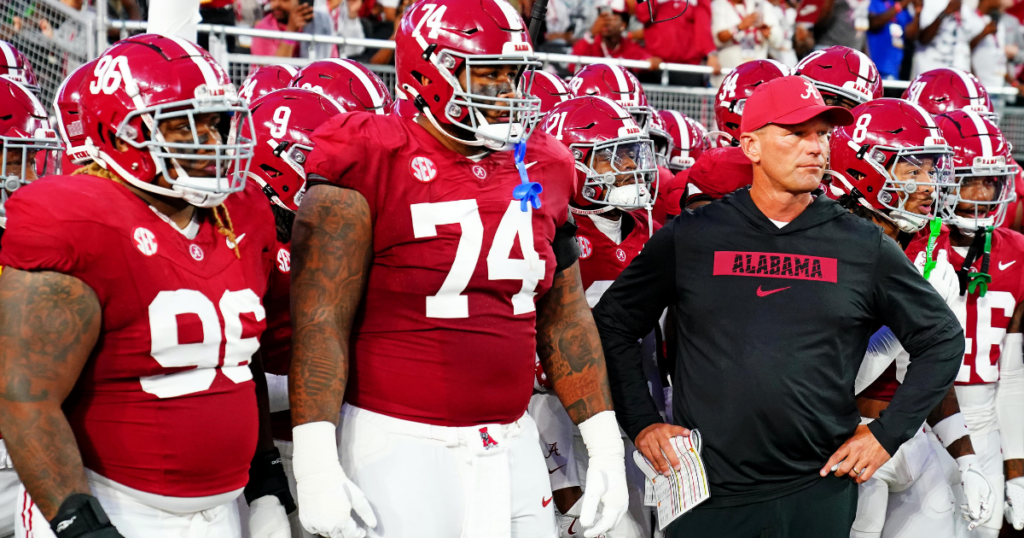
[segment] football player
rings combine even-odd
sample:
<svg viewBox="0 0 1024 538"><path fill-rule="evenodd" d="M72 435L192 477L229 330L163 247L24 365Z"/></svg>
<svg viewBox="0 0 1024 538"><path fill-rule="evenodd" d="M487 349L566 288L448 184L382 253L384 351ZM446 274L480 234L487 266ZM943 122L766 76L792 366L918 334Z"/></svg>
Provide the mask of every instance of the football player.
<svg viewBox="0 0 1024 538"><path fill-rule="evenodd" d="M828 193L850 211L879 225L889 237L899 242L923 271L926 255L908 246L914 234L924 228L956 194L951 162L952 152L929 114L919 107L900 99L878 99L854 108L855 124L835 130L830 141L831 178ZM937 538L953 536L954 501L935 453L923 429L900 449L872 478L860 486L858 513L851 532L852 537L896 536ZM975 527L992 516L993 490L982 474L955 397L952 391L926 420L943 439L946 448L959 464L960 478L971 492L963 513ZM875 420L889 405L909 358L891 332L885 327L873 337L856 383L857 403L864 422ZM949 248L937 248L932 255L937 262L928 279L949 304L953 304L959 288L947 259Z"/></svg>
<svg viewBox="0 0 1024 538"><path fill-rule="evenodd" d="M673 175L670 181L660 186L656 209L661 204L666 214L665 219L680 215L683 205L682 197L686 194L689 177L689 171L700 157L709 147L709 143L707 129L699 122L675 110L662 110L657 113L660 117L670 138L670 147L666 166Z"/></svg>
<svg viewBox="0 0 1024 538"><path fill-rule="evenodd" d="M295 66L283 65L269 65L261 66L252 71L243 82L238 91L239 97L248 104L273 91L289 87L298 70Z"/></svg>
<svg viewBox="0 0 1024 538"><path fill-rule="evenodd" d="M92 162L85 147L85 134L79 112L80 90L81 83L95 68L95 60L79 67L61 83L54 98L53 109L55 113L57 130L63 142L65 149L61 163L61 173L70 174L80 167Z"/></svg>
<svg viewBox="0 0 1024 538"><path fill-rule="evenodd" d="M580 273L588 305L592 308L619 274L640 251L652 232L649 216L638 217L633 213L647 208L651 202L651 190L657 171L653 141L643 133L630 113L612 101L602 97L587 96L575 98L555 106L543 124L543 129L568 147L576 160L576 192L569 208L577 217ZM570 537L577 528L587 470L587 454L584 448L577 449L572 423L553 394L536 395L531 401L530 414L537 420L541 433L542 448L546 448L561 537ZM643 476L631 461L627 466L630 472L630 510L620 524L606 533L609 538L648 536L650 511L643 506ZM625 439L625 454L632 454L634 447Z"/></svg>
<svg viewBox="0 0 1024 538"><path fill-rule="evenodd" d="M668 127L659 112L652 108L652 114L649 122L648 135L654 145L654 157L658 172L655 183L651 186L655 192L661 192L672 187L673 174L667 166L669 162L670 155L673 150L673 140L668 131ZM658 197L653 200L652 216L655 222L663 224L668 215L668 209L662 197Z"/></svg>
<svg viewBox="0 0 1024 538"><path fill-rule="evenodd" d="M955 150L953 161L955 173L960 180L960 195L948 224L948 231L938 238L936 247L949 250L949 260L958 273L961 292L951 306L964 328L968 345L954 388L980 467L995 491L994 515L970 535L997 537L1003 521L1003 494L1005 481L1006 519L1018 530L1024 527L1024 432L1024 363L1022 359L1021 319L1024 314L1024 270L1015 266L1024 256L1024 236L998 226L1005 217L1007 206L1015 197L1013 183L1019 168L1010 161L1010 146L998 127L973 110L960 109L938 115L936 122L948 142ZM960 487L953 487L959 498L968 493ZM958 528L958 535L966 537L968 528ZM944 444L948 441L936 429L939 440ZM919 240L911 248L924 249Z"/></svg>
<svg viewBox="0 0 1024 538"><path fill-rule="evenodd" d="M717 129L708 134L711 149L702 153L688 175L688 186L682 202L685 209L693 209L749 184L753 175L752 165L739 146L739 129L745 102L759 85L776 78L790 75L789 68L775 60L756 60L743 63L732 71L723 81L715 97L714 106ZM701 179L700 170L714 171ZM720 170L732 170L732 173L719 173Z"/></svg>
<svg viewBox="0 0 1024 538"><path fill-rule="evenodd" d="M0 116L0 182L0 237L2 239L6 225L5 203L8 197L21 187L36 179L36 158L39 152L43 152L42 163L55 162L62 149L59 141L49 127L45 110L42 105L28 89L4 76L0 76L0 110L4 110L4 116ZM2 437L0 437L0 508L0 536L11 536L14 531L14 508L20 483Z"/></svg>
<svg viewBox="0 0 1024 538"><path fill-rule="evenodd" d="M24 54L7 41L0 41L0 75L4 75L28 88L32 93L38 96L40 92L40 88L37 82L32 66L27 59Z"/></svg>
<svg viewBox="0 0 1024 538"><path fill-rule="evenodd" d="M347 110L360 110L383 115L392 107L392 97L386 85L376 74L357 62L347 59L329 58L311 63L299 70L289 83L290 87L306 89L328 96Z"/></svg>
<svg viewBox="0 0 1024 538"><path fill-rule="evenodd" d="M939 68L922 73L915 78L901 96L919 105L934 116L957 110L970 110L999 126L998 118L987 90L974 75L955 68ZM1019 232L1024 221L1024 205L1021 200L1024 196L1024 171L1018 165L1013 184L1018 198L1008 203L1006 211L1007 216L1000 225ZM1010 155L1008 163L1016 166L1016 162Z"/></svg>
<svg viewBox="0 0 1024 538"><path fill-rule="evenodd" d="M822 50L814 51L804 58L794 69L794 74L802 76L812 81L828 105L841 106L850 109L884 95L880 75L873 61L862 52L840 45L836 45Z"/></svg>
<svg viewBox="0 0 1024 538"><path fill-rule="evenodd" d="M313 534L336 536L555 536L551 491L533 419L525 413L535 378L535 353L539 354L552 386L578 426L591 458L580 521L588 538L604 533L621 519L627 504L623 447L611 403L601 346L579 277L578 250L568 218L575 166L571 153L551 135L529 127L540 106L517 90L519 71L537 66L524 22L505 0L440 0L415 3L403 16L396 35L397 88L418 114L384 115L356 112L336 116L314 134L315 148L305 166L310 185L295 220L292 248L293 360L289 375L294 447L293 462L302 525Z"/></svg>
<svg viewBox="0 0 1024 538"><path fill-rule="evenodd" d="M574 97L578 97L586 95L595 95L607 98L620 105L633 115L642 130L647 131L654 111L648 104L646 96L638 79L627 69L612 65L597 63L587 66L573 76L569 81L568 85Z"/></svg>
<svg viewBox="0 0 1024 538"><path fill-rule="evenodd" d="M260 491L273 466L256 455L258 415L250 365L265 325L264 296L275 232L258 186L226 172L229 165L251 159L252 143L223 144L217 126L222 113L248 115L225 72L206 52L179 38L140 34L108 48L81 83L81 116L91 163L71 177L51 176L22 187L5 205L8 221L0 261L5 268L0 278L0 374L5 391L0 396L0 427L26 493L18 496L18 536L148 537L239 536L240 526L235 500L244 488ZM279 497L270 494L264 514L285 512Z"/></svg>
<svg viewBox="0 0 1024 538"><path fill-rule="evenodd" d="M295 490L292 468L292 441L287 382L287 374L291 362L290 277L291 266L290 245L293 222L306 187L306 175L303 166L313 148L311 137L314 130L332 117L346 111L336 102L327 96L299 88L284 88L254 100L250 105L256 143L247 176L249 180L259 185L269 201L276 227L276 243L270 254L273 262L269 285L263 301L266 312L266 329L261 340L261 353L268 387L272 434L291 492ZM295 512L290 515L292 532L308 536L301 528ZM265 204L267 200L254 200Z"/></svg>

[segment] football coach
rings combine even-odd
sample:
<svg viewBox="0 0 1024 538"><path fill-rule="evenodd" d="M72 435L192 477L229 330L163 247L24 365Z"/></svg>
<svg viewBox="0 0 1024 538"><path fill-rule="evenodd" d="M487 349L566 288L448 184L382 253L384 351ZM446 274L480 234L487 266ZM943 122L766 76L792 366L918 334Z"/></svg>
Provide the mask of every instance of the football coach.
<svg viewBox="0 0 1024 538"><path fill-rule="evenodd" d="M830 126L852 124L852 115L843 108L826 106L814 85L797 76L779 78L760 86L746 102L741 125L741 148L753 164L753 186L677 218L656 233L593 309L606 357L616 415L637 448L664 472L677 463L667 439L700 429L712 497L668 526L667 537L763 538L847 538L856 513L858 484L865 481L918 430L952 385L964 352L964 335L956 317L896 244L868 221L856 217L825 196L813 197L827 164ZM873 424L860 425L853 384L871 335L882 325L889 326L911 356L910 366L888 409ZM648 392L637 341L652 330L665 308L670 307L678 344L675 351L673 413L677 425L664 424Z"/></svg>

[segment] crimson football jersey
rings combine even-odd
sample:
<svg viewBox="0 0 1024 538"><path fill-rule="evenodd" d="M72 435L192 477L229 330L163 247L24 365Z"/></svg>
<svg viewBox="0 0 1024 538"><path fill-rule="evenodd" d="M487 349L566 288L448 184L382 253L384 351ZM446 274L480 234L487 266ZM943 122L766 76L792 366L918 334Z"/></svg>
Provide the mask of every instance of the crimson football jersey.
<svg viewBox="0 0 1024 538"><path fill-rule="evenodd" d="M621 243L617 245L603 232L597 228L592 219L586 216L577 217L577 240L580 252L579 260L581 277L589 306L593 308L618 276L640 252L650 236L646 219L632 213L623 212L623 235ZM654 232L662 227L654 221Z"/></svg>
<svg viewBox="0 0 1024 538"><path fill-rule="evenodd" d="M659 224L663 224L669 214L667 200L665 196L666 192L670 187L672 183L673 175L671 171L665 167L658 166L658 176L656 180L656 184L652 186L652 189L656 189L657 197L653 206L652 215L653 220ZM673 216L679 213L672 213Z"/></svg>
<svg viewBox="0 0 1024 538"><path fill-rule="evenodd" d="M977 293L960 296L952 308L965 332L965 356L956 380L956 385L969 385L993 383L999 381L999 360L1003 341L1017 305L1024 300L1024 236L1004 228L995 228L992 238L989 271L992 278L985 297L979 297ZM964 263L964 255L950 247L948 231L944 231L938 238L934 249L947 249L949 261L958 272ZM919 252L925 249L927 235L921 234L907 249L908 256L913 260ZM982 260L980 256L971 267L972 272L981 271Z"/></svg>
<svg viewBox="0 0 1024 538"><path fill-rule="evenodd" d="M264 368L267 373L287 376L291 360L291 341L292 331L290 317L290 243L276 242L271 252L273 265L264 302L267 314L266 329L261 340L261 346Z"/></svg>
<svg viewBox="0 0 1024 538"><path fill-rule="evenodd" d="M12 269L56 271L79 279L94 291L102 308L102 328L96 345L64 408L87 468L109 479L147 493L175 497L200 497L220 494L244 488L257 439L258 415L249 363L265 326L262 298L265 292L275 231L271 210L255 182L223 203L232 221L241 260L225 236L217 232L210 210L202 210L198 233L192 241L124 186L109 179L80 175L44 177L20 189L6 203L8 222L0 263Z"/></svg>
<svg viewBox="0 0 1024 538"><path fill-rule="evenodd" d="M511 194L521 180L510 151L489 154L477 162L449 150L412 119L353 112L334 117L314 134L314 147L305 170L341 187L357 190L367 199L373 223L373 258L361 311L353 327L350 375L344 399L352 405L405 420L448 426L514 422L525 412L533 387L536 341L536 300L550 288L556 265L552 244L556 229L566 223L575 174L574 160L565 146L538 129L528 141L525 160L530 180L543 186L540 209L524 211Z"/></svg>

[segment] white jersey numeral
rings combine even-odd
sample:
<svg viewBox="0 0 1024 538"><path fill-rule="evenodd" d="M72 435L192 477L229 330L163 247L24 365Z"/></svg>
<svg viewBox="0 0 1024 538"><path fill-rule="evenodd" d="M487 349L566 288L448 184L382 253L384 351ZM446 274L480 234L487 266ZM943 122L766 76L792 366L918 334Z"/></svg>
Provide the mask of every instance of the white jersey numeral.
<svg viewBox="0 0 1024 538"><path fill-rule="evenodd" d="M220 363L220 346L225 341L225 350L222 373L237 384L251 379L251 372L247 364L259 346L257 337L242 338L241 314L252 314L257 322L265 319L265 311L255 293L249 289L225 292L220 301L220 313L212 301L197 290L179 289L172 291L161 291L148 308L151 336L151 356L164 368L196 367L179 372L140 378L143 391L164 398L172 398L208 390L215 379ZM202 342L180 344L178 319L182 315L198 316L202 330ZM223 315L225 330L221 330L221 315Z"/></svg>
<svg viewBox="0 0 1024 538"><path fill-rule="evenodd" d="M991 353L993 346L1002 346L1006 333L1006 329L992 326L993 311L1001 311L1002 316L1008 319L1012 318L1017 303L1010 292L989 290L984 297L978 297L976 304L976 328L973 338L965 338L965 355L973 352L974 356L973 368L981 380L986 383L998 382L999 376L999 364L993 364ZM960 297L956 302L954 310L962 326L967 328L967 308L966 297ZM964 383L971 381L971 365L962 362L956 381Z"/></svg>
<svg viewBox="0 0 1024 538"><path fill-rule="evenodd" d="M444 202L413 204L411 208L414 238L436 237L438 225L457 224L461 225L461 233L453 264L437 293L426 298L426 316L432 318L466 318L470 315L468 297L463 294L475 270L482 248L484 230L476 200L461 200ZM532 222L532 207L526 212L520 211L520 202L512 200L498 226L487 258L488 280L522 280L522 288L511 299L514 316L535 311L534 299L536 286L544 278L546 265L535 250ZM517 239L524 259L511 259L512 247Z"/></svg>

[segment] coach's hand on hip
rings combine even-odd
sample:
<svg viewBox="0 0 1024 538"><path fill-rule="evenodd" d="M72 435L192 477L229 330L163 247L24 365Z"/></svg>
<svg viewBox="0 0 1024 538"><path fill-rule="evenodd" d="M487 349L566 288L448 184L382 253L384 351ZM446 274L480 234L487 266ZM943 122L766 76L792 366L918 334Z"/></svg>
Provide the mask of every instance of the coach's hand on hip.
<svg viewBox="0 0 1024 538"><path fill-rule="evenodd" d="M663 423L657 423L644 428L636 437L634 445L654 466L659 473L668 476L672 468L679 470L681 464L669 439L680 436L687 437L691 434L689 429L679 426Z"/></svg>
<svg viewBox="0 0 1024 538"><path fill-rule="evenodd" d="M866 425L861 425L856 428L854 435L849 439L833 454L825 465L820 471L820 476L825 477L838 464L834 475L839 476L850 475L858 484L863 483L870 479L874 473L878 469L890 459L890 455L874 436Z"/></svg>

